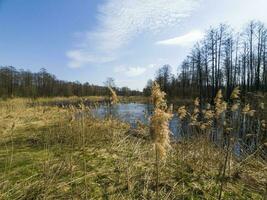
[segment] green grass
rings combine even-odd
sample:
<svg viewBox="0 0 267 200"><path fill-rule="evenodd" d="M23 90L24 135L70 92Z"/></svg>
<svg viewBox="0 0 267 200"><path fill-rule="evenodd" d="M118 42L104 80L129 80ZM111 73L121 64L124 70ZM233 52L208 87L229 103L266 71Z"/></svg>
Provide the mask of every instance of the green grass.
<svg viewBox="0 0 267 200"><path fill-rule="evenodd" d="M128 125L113 119L98 120L88 116L82 121L82 119L71 121L73 112L78 112L62 108L42 106L28 106L26 100L13 100L1 103L0 112L0 199L141 199L155 199L156 192L154 163L155 157L152 145L148 139L149 131L148 127L140 126L133 134ZM201 138L197 138L181 143L173 143L172 148L165 162L160 163L160 199L217 199L218 187L218 173L224 157L224 152ZM227 183L224 188L223 199L264 199L266 192L267 175L266 168L266 162L255 156L246 161L241 168L237 168L239 161L233 157L230 168L227 172Z"/></svg>

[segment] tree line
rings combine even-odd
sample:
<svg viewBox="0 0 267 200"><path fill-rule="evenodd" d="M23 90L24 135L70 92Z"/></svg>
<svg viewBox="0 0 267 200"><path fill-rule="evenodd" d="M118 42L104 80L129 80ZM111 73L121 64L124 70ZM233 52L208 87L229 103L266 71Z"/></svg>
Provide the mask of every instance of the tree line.
<svg viewBox="0 0 267 200"><path fill-rule="evenodd" d="M31 72L32 71L18 70L11 66L0 66L0 97L29 97L34 98L38 97L71 96L103 96L109 94L109 90L107 86L101 86L90 84L87 82L82 84L78 81L74 82L59 80L54 75L47 72L43 67L39 72L35 73ZM135 90L131 90L127 87L117 88L113 83L112 87L114 87L118 95L125 96L130 96L141 95L141 92ZM113 79L109 78L110 79L114 81Z"/></svg>
<svg viewBox="0 0 267 200"><path fill-rule="evenodd" d="M242 92L267 91L267 29L264 23L257 21L249 21L240 32L235 32L229 25L221 24L217 27L212 27L206 31L205 36L201 41L194 45L190 53L178 68L176 76L171 73L171 68L169 65L165 65L158 70L155 79L160 85L163 90L171 97L177 96L186 97L198 96L202 98L206 98L213 99L219 89L223 89L227 98L229 98L232 90L238 85L242 91ZM148 94L151 84L151 80L149 80L147 85L143 93Z"/></svg>

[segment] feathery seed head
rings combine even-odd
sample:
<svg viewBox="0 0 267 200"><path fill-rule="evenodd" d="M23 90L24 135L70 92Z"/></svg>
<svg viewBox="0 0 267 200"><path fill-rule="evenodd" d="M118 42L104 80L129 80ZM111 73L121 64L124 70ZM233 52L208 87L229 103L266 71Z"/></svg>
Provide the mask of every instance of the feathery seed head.
<svg viewBox="0 0 267 200"><path fill-rule="evenodd" d="M222 107L223 111L227 110L227 102L223 101L222 103Z"/></svg>
<svg viewBox="0 0 267 200"><path fill-rule="evenodd" d="M242 110L243 114L248 114L250 110L250 104L246 104L244 108Z"/></svg>
<svg viewBox="0 0 267 200"><path fill-rule="evenodd" d="M193 114L194 113L195 114L199 113L199 109L198 108L194 108Z"/></svg>
<svg viewBox="0 0 267 200"><path fill-rule="evenodd" d="M110 87L108 87L111 93L111 97L110 98L111 104L113 105L117 104L119 100L115 91Z"/></svg>
<svg viewBox="0 0 267 200"><path fill-rule="evenodd" d="M212 119L214 116L214 112L211 110L207 110L204 114L204 118L207 119Z"/></svg>
<svg viewBox="0 0 267 200"><path fill-rule="evenodd" d="M222 99L223 95L222 97L222 93L221 88L217 93L215 99L215 104L221 103Z"/></svg>
<svg viewBox="0 0 267 200"><path fill-rule="evenodd" d="M178 108L178 115L181 120L183 120L187 115L187 111L185 107L186 106L182 106Z"/></svg>
<svg viewBox="0 0 267 200"><path fill-rule="evenodd" d="M237 88L234 88L233 92L232 92L230 97L232 100L237 99L239 99L240 91L239 87L235 87Z"/></svg>
<svg viewBox="0 0 267 200"><path fill-rule="evenodd" d="M194 101L194 105L197 106L199 106L199 98L197 97Z"/></svg>
<svg viewBox="0 0 267 200"><path fill-rule="evenodd" d="M204 123L200 125L200 129L203 131L207 128L205 123Z"/></svg>
<svg viewBox="0 0 267 200"><path fill-rule="evenodd" d="M167 108L167 104L165 99L166 93L162 91L161 90L159 84L156 82L154 82L152 86L152 90L151 94L153 103L155 107L156 108L160 108L164 110L168 109Z"/></svg>
<svg viewBox="0 0 267 200"><path fill-rule="evenodd" d="M165 98L165 93L161 91L159 85L155 82L154 81L152 88L152 98L155 108L154 112L151 118L150 125L150 131L151 137L155 147L159 154L160 158L164 158L166 155L167 151L170 147L170 140L169 136L170 132L169 127L169 120L171 119L172 115L172 114L167 111L167 104Z"/></svg>
<svg viewBox="0 0 267 200"><path fill-rule="evenodd" d="M215 100L214 98L215 104L215 114L217 118L221 116L220 115L226 111L227 109L227 103L221 99L223 98L222 93L222 92L223 91L219 90L216 95Z"/></svg>
<svg viewBox="0 0 267 200"><path fill-rule="evenodd" d="M237 111L240 105L239 103L236 103L232 105L231 110L233 113L234 111L235 113L236 109Z"/></svg>

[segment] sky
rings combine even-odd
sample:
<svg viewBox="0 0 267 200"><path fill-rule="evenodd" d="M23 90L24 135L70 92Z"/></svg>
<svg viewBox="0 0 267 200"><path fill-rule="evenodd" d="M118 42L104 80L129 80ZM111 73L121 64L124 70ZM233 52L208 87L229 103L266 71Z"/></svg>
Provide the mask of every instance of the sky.
<svg viewBox="0 0 267 200"><path fill-rule="evenodd" d="M227 23L237 30L241 29L249 20L255 19L267 23L267 0L143 0L8 0L0 0L0 66L13 66L19 69L29 70L36 72L45 67L49 73L53 73L60 80L87 82L100 85L109 77L113 77L117 86L124 86L140 90L146 85L147 80L154 77L157 70L165 64L170 64L174 73L178 71L182 61L189 53L195 43L203 38L205 30L212 26L216 26L222 23Z"/></svg>

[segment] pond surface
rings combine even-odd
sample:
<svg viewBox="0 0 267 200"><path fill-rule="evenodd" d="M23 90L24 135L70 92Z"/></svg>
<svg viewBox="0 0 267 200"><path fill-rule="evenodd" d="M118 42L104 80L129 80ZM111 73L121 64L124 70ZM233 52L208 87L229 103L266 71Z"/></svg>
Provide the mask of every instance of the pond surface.
<svg viewBox="0 0 267 200"><path fill-rule="evenodd" d="M132 128L136 128L137 127L137 123L138 121L143 123L144 124L148 125L149 123L149 118L152 114L153 110L153 106L149 104L131 103L128 103L124 104L119 104L111 106L104 105L100 105L100 106L94 109L92 109L92 113L94 117L101 118L113 117L122 121L125 122L129 123ZM180 127L180 121L177 115L174 115L172 119L170 121L169 125L172 135L177 139L181 139L182 135ZM248 154L247 153L242 147L240 139L239 141L238 141L234 144L233 149L234 153L239 157L244 154ZM251 143L247 149L248 150L249 148L252 153L255 148ZM216 141L212 141L215 142L216 144Z"/></svg>
<svg viewBox="0 0 267 200"><path fill-rule="evenodd" d="M133 129L137 126L137 121L139 121L147 125L148 125L149 121L149 118L152 114L153 110L153 106L149 104L132 103L128 103L126 104L120 104L114 105L110 107L106 105L102 105L97 108L93 109L92 112L93 115L98 118L104 118L112 116L113 117L130 124ZM170 121L170 129L173 135L177 137L180 137L179 129L178 128L179 124L179 120L176 114Z"/></svg>
<svg viewBox="0 0 267 200"><path fill-rule="evenodd" d="M124 104L119 104L110 106L103 104L96 108L92 109L92 115L97 118L101 119L109 117L113 117L127 123L129 123L132 128L137 128L138 121L144 124L149 125L149 119L152 114L153 110L153 106L149 104L133 103L126 103ZM234 154L240 158L243 156L245 157L257 149L257 145L253 141L248 143L240 138L233 144L233 150ZM179 140L183 138L181 130L181 125L178 117L175 113L173 117L170 121L169 126L172 134L175 138ZM212 130L212 135L218 135L214 138L209 138L216 144L221 145L219 140L216 139L220 133ZM267 152L263 152L265 158L267 156Z"/></svg>

